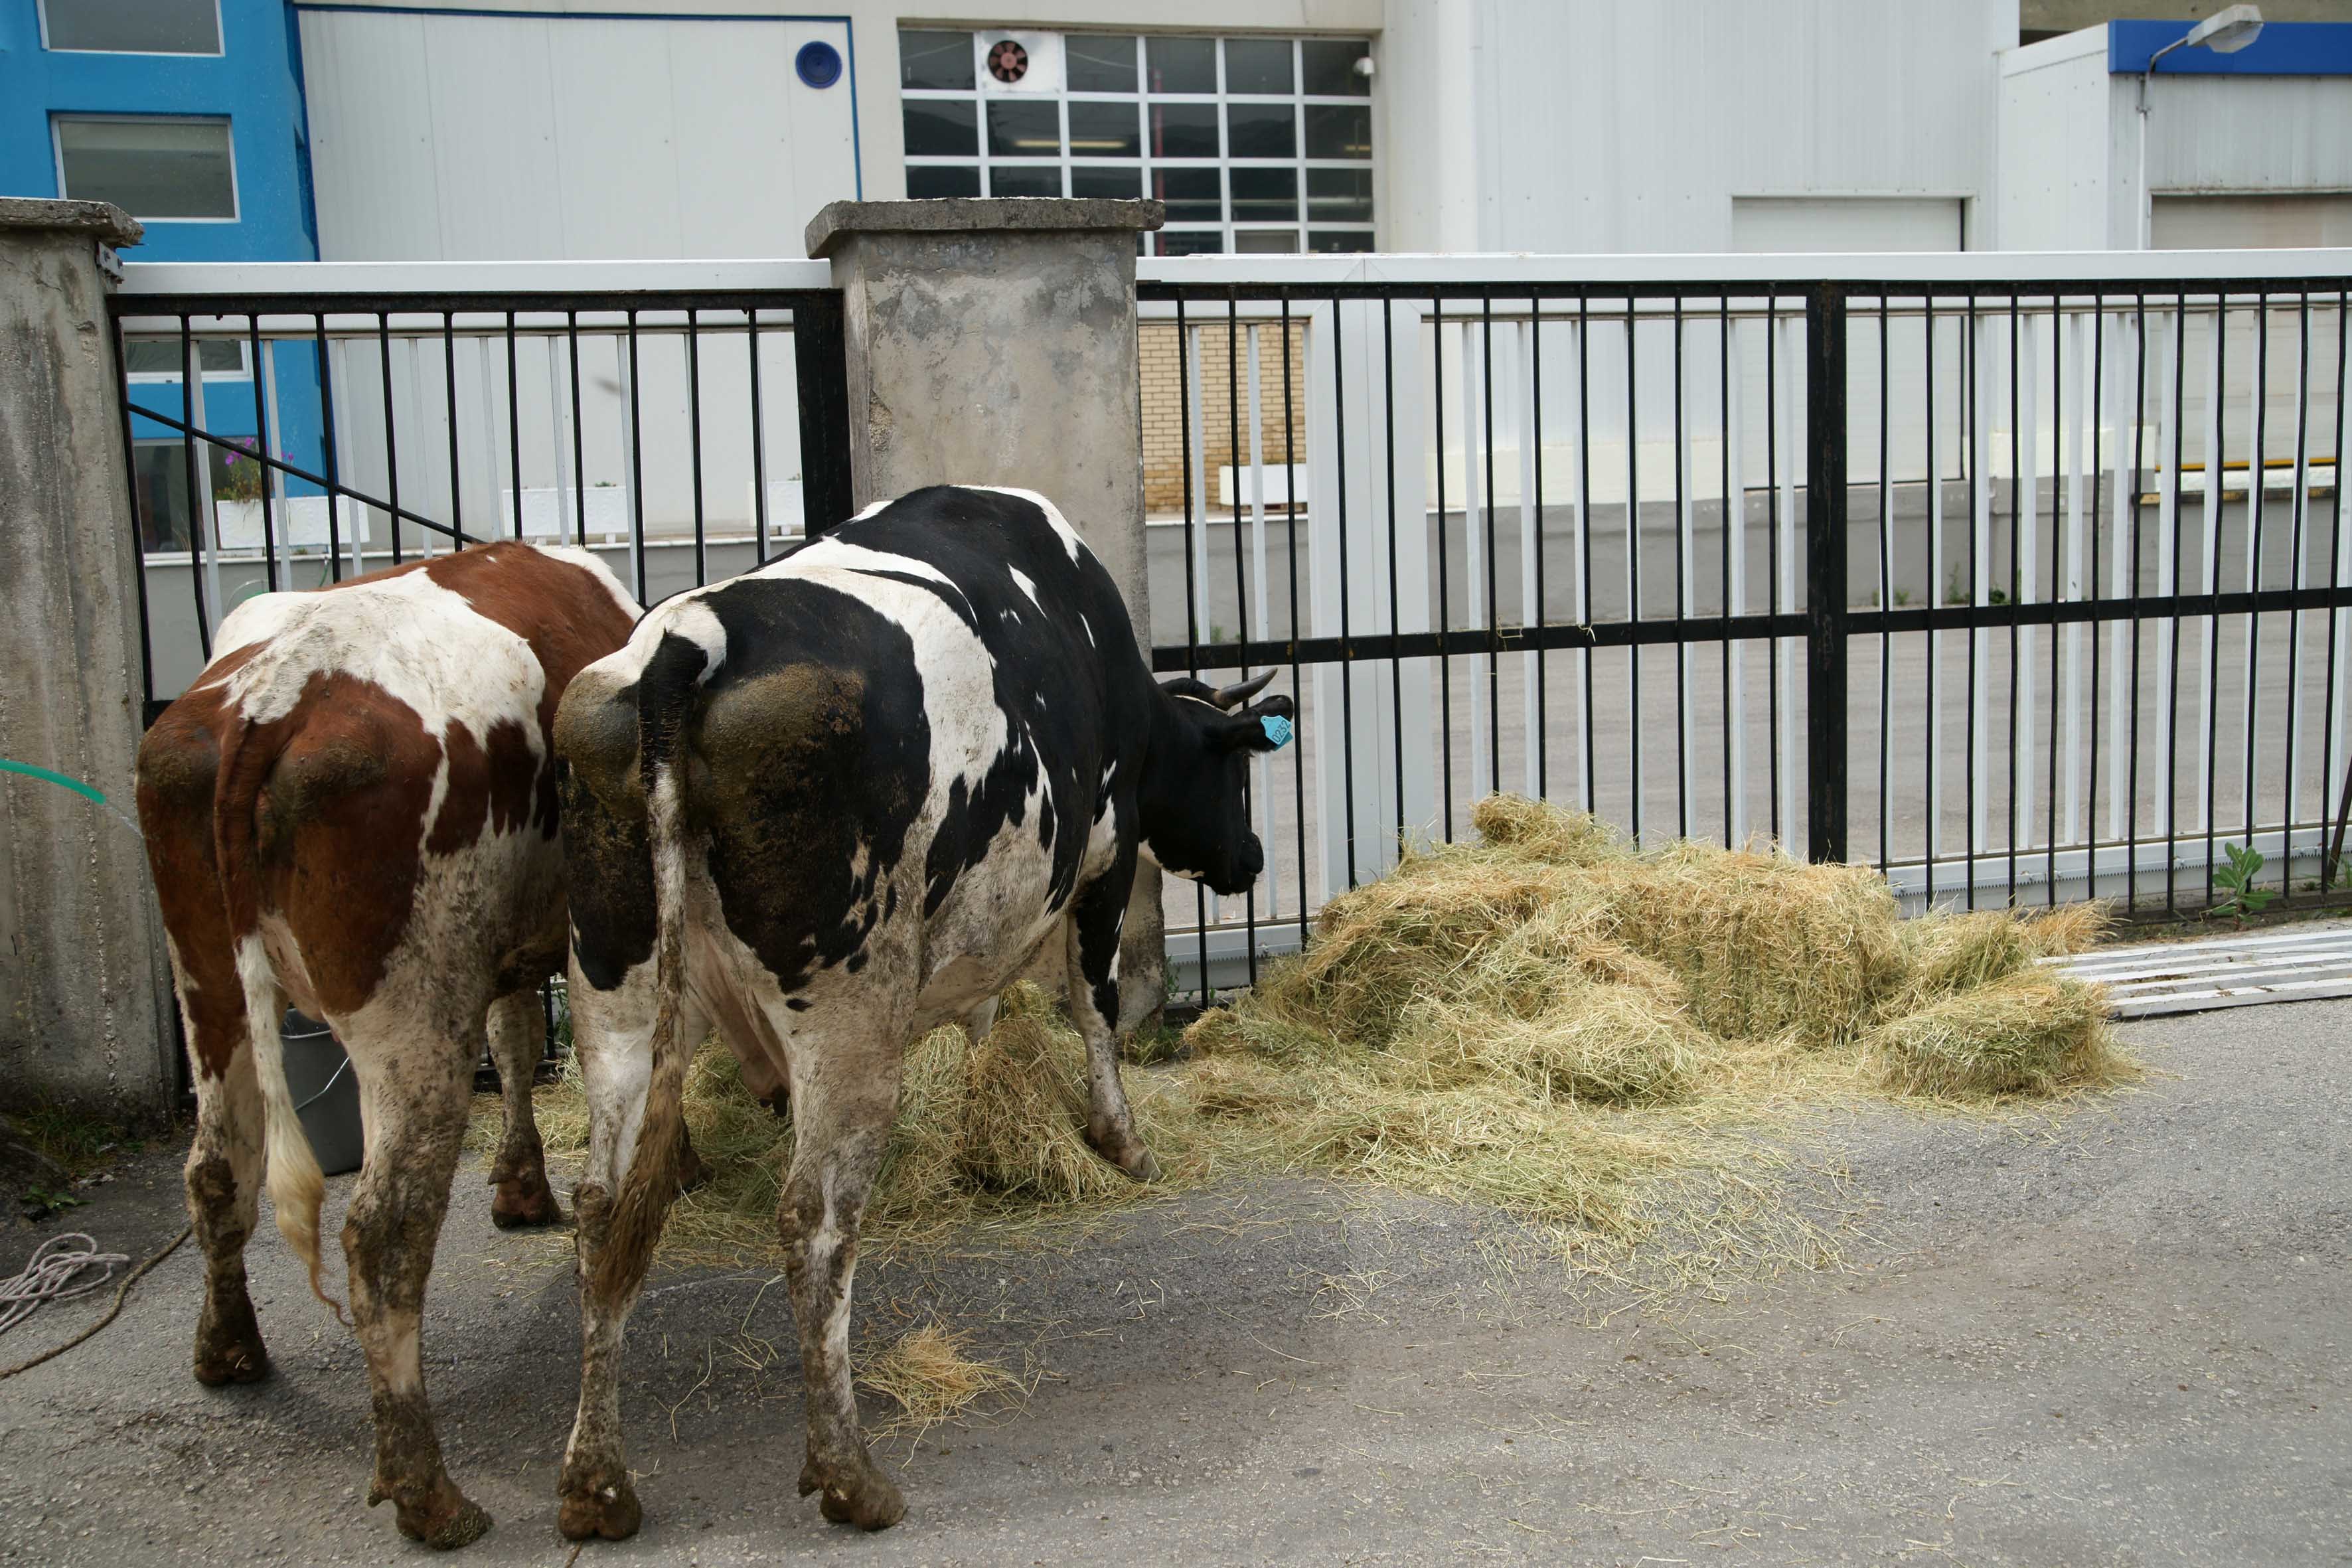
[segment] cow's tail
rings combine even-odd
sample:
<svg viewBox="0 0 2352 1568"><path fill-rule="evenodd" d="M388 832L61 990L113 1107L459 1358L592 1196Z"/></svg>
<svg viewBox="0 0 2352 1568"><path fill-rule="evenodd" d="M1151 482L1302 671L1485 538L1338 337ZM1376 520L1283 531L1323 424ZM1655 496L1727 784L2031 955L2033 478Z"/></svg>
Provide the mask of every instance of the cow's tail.
<svg viewBox="0 0 2352 1568"><path fill-rule="evenodd" d="M342 1305L323 1289L320 1225L325 1182L293 1102L285 1070L281 1028L281 993L259 929L260 900L254 834L257 797L282 748L254 741L248 725L239 717L224 737L214 805L214 846L244 1001L247 1033L263 1102L266 1179L278 1230L305 1268L313 1294L347 1323Z"/></svg>
<svg viewBox="0 0 2352 1568"><path fill-rule="evenodd" d="M591 1288L608 1299L627 1292L641 1281L677 1188L684 1081L697 1041L682 1038L680 1017L685 975L684 948L687 872L685 771L675 752L677 732L708 657L699 647L683 638L666 636L638 681L639 769L645 793L655 910L655 1004L650 1046L650 1079L635 1144L618 1188Z"/></svg>

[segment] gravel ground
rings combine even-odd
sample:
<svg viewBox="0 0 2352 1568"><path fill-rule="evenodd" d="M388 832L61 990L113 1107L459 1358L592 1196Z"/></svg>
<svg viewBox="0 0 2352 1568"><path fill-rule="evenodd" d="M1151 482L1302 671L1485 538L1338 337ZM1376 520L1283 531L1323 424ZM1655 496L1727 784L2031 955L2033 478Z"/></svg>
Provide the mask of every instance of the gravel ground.
<svg viewBox="0 0 2352 1568"><path fill-rule="evenodd" d="M936 1312L974 1331L976 1349L1036 1378L1026 1407L886 1445L912 1508L901 1527L873 1538L829 1526L795 1493L801 1417L787 1309L763 1271L665 1277L635 1318L625 1406L648 1523L633 1542L588 1547L581 1563L2352 1563L2352 1003L2309 1003L2141 1023L2126 1036L2163 1074L2145 1089L2052 1121L1998 1125L1880 1110L1826 1127L1808 1199L1862 1211L1843 1271L1796 1274L1645 1315L1630 1297L1567 1300L1555 1273L1497 1273L1482 1242L1504 1229L1476 1211L1304 1182L1253 1183L1172 1201L1122 1218L1077 1249L904 1256L860 1275L861 1334L886 1335ZM0 1560L64 1564L231 1562L369 1563L428 1556L359 1502L368 1476L367 1397L356 1345L315 1305L267 1225L249 1257L277 1375L254 1388L205 1391L186 1373L201 1264L189 1247L161 1265L100 1339L0 1387ZM569 1249L494 1234L485 1189L466 1179L443 1237L425 1344L452 1471L499 1522L468 1561L563 1564L552 1489L577 1379ZM132 1161L68 1222L139 1254L181 1224L174 1152ZM78 1304L6 1336L5 1361L28 1355L95 1315ZM36 1237L0 1233L10 1268Z"/></svg>

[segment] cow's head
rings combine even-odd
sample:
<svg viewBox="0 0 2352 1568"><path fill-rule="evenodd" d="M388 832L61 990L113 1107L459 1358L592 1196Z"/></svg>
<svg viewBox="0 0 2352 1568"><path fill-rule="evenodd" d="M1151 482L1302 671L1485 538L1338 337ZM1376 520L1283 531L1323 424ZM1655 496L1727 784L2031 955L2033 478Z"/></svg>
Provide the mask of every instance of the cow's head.
<svg viewBox="0 0 2352 1568"><path fill-rule="evenodd" d="M1289 697L1280 695L1251 702L1276 673L1270 669L1253 680L1218 689L1185 677L1162 683L1150 753L1139 788L1139 826L1146 848L1165 871L1205 883L1221 896L1246 891L1264 868L1264 849L1250 826L1245 787L1247 763L1254 753L1275 750L1288 741L1297 707Z"/></svg>

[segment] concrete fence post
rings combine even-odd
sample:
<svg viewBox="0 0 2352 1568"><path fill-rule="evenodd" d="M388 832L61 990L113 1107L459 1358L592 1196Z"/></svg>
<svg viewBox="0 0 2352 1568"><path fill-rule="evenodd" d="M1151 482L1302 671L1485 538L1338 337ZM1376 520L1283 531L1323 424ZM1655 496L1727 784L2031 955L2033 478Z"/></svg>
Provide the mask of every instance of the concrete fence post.
<svg viewBox="0 0 2352 1568"><path fill-rule="evenodd" d="M971 199L832 203L807 227L807 254L830 259L844 298L853 491L858 507L935 482L1000 484L1032 489L1055 501L1119 584L1141 648L1149 656L1135 271L1138 232L1160 227L1165 210L1156 200ZM1130 1026L1160 1005L1165 968L1159 873L1147 866L1140 871L1122 943L1122 1026Z"/></svg>
<svg viewBox="0 0 2352 1568"><path fill-rule="evenodd" d="M52 772L92 787L129 816L142 718L141 611L113 338L106 310L108 247L138 242L142 226L113 206L99 203L0 198L0 759ZM152 1123L170 1114L177 1087L168 970L142 842L121 815L60 784L13 769L0 769L0 1107L47 1100L120 1121Z"/></svg>

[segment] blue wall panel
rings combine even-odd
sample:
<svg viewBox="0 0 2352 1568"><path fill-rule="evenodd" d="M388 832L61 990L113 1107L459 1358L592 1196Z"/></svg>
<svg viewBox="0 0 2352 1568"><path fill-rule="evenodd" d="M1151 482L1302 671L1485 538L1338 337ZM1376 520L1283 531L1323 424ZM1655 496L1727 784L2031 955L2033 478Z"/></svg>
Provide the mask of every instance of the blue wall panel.
<svg viewBox="0 0 2352 1568"><path fill-rule="evenodd" d="M50 125L51 114L64 112L226 117L230 121L240 216L236 222L149 221L143 244L130 254L137 260L304 260L317 258L307 176L306 125L292 12L281 0L219 0L224 51L221 56L141 55L51 51L42 47L37 0L0 0L0 195L60 196Z"/></svg>

